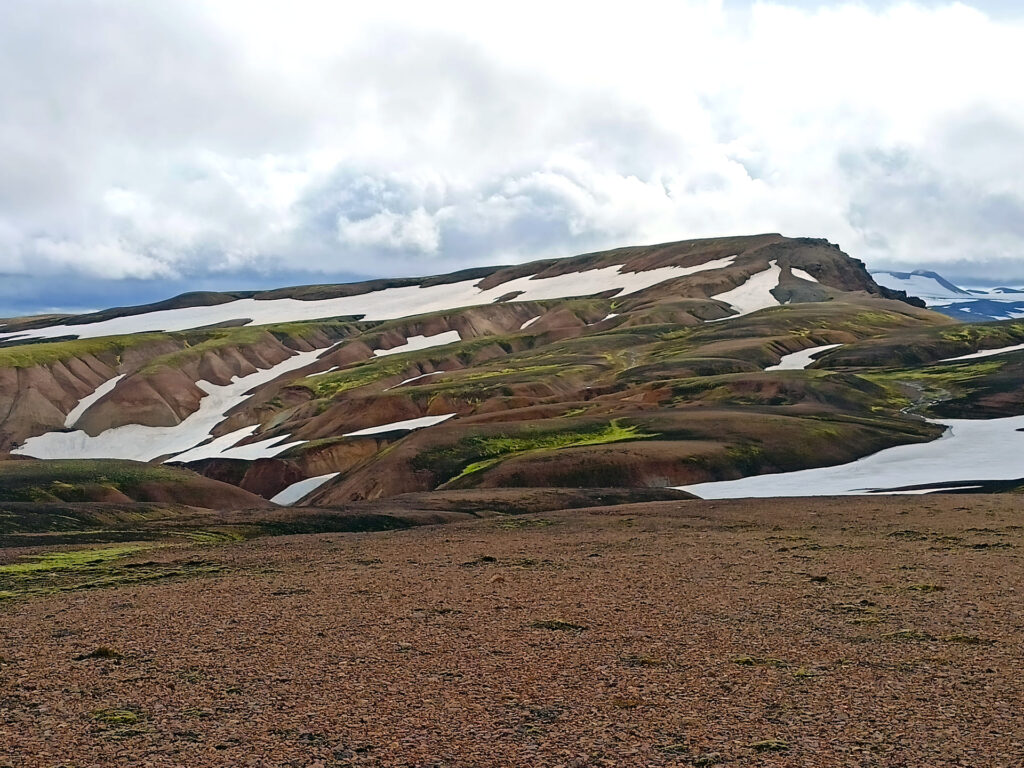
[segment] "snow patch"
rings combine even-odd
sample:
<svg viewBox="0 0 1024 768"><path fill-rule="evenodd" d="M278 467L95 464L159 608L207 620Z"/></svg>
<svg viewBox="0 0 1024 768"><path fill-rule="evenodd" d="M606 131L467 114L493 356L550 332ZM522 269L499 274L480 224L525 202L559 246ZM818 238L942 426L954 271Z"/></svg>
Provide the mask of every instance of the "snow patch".
<svg viewBox="0 0 1024 768"><path fill-rule="evenodd" d="M847 464L785 473L758 475L736 480L695 484L679 488L707 499L763 497L786 497L888 493L888 489L902 489L908 486L939 486L949 482L967 484L985 481L1015 480L1024 476L1024 465L1020 458L1024 449L1024 415L988 420L948 419L940 423L949 428L941 438L927 443L899 446L887 449Z"/></svg>
<svg viewBox="0 0 1024 768"><path fill-rule="evenodd" d="M81 399L77 405L67 414L65 421L65 427L72 428L78 420L88 409L100 399L113 390L121 380L125 378L124 373L101 384L89 395Z"/></svg>
<svg viewBox="0 0 1024 768"><path fill-rule="evenodd" d="M787 370L802 370L807 368L816 358L820 354L826 351L842 346L841 344L831 344L811 348L782 356L779 364L767 367L764 371Z"/></svg>
<svg viewBox="0 0 1024 768"><path fill-rule="evenodd" d="M791 267L790 270L794 276L804 280L816 283L820 283L817 279L807 272L799 268L795 268Z"/></svg>
<svg viewBox="0 0 1024 768"><path fill-rule="evenodd" d="M215 439L166 460L183 463L208 459L237 459L254 461L258 459L271 458L291 448L309 441L302 440L283 443L290 435L282 435L243 445L236 445L241 440L252 435L258 427L246 427Z"/></svg>
<svg viewBox="0 0 1024 768"><path fill-rule="evenodd" d="M536 316L526 321L520 326L520 330L525 330L541 318L541 316Z"/></svg>
<svg viewBox="0 0 1024 768"><path fill-rule="evenodd" d="M428 416L394 422L343 434L344 437L370 435L396 431L409 431L438 424L456 415L455 413L436 416Z"/></svg>
<svg viewBox="0 0 1024 768"><path fill-rule="evenodd" d="M374 350L374 356L384 356L426 349L458 342L462 340L459 332L452 330L431 336L416 335L407 338L405 344L388 349L380 349Z"/></svg>
<svg viewBox="0 0 1024 768"><path fill-rule="evenodd" d="M271 498L270 501L285 506L289 506L300 500L340 474L339 472L336 472L308 478L290 485Z"/></svg>
<svg viewBox="0 0 1024 768"><path fill-rule="evenodd" d="M323 371L312 373L307 375L306 378L311 378L324 375L338 370L340 366L335 366Z"/></svg>
<svg viewBox="0 0 1024 768"><path fill-rule="evenodd" d="M1011 346L981 351L960 356L942 359L940 362L948 362L983 358L997 355L1017 351L1024 350L1024 344L1019 344Z"/></svg>
<svg viewBox="0 0 1024 768"><path fill-rule="evenodd" d="M445 373L447 371L434 371L436 372L427 373L412 377L402 381L392 387L385 388L383 391L388 391L425 378Z"/></svg>
<svg viewBox="0 0 1024 768"><path fill-rule="evenodd" d="M714 300L720 301L730 305L736 314L715 321L734 319L769 307L780 306L779 302L770 291L778 287L781 269L773 259L766 270L752 275L741 285L729 291L710 297Z"/></svg>

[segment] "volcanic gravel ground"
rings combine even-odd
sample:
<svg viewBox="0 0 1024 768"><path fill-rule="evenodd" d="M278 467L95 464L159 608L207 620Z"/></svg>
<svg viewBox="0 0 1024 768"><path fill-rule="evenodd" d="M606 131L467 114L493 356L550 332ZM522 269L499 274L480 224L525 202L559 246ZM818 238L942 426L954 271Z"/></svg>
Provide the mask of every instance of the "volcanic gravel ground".
<svg viewBox="0 0 1024 768"><path fill-rule="evenodd" d="M25 766L591 766L695 765L790 766L1015 766L1024 765L1024 677L1022 617L1024 530L1019 498L1008 496L667 502L484 520L398 532L288 537L215 547L159 550L155 557L211 559L227 569L220 575L11 601L0 608L0 765ZM104 647L124 658L80 658Z"/></svg>

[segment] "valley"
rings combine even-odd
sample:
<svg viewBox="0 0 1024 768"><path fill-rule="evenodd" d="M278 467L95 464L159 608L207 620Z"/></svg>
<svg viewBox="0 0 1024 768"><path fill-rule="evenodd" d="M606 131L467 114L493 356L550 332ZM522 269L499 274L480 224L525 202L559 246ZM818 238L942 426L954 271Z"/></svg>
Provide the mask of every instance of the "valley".
<svg viewBox="0 0 1024 768"><path fill-rule="evenodd" d="M82 316L15 319L0 326L0 747L17 765L114 764L127 757L154 766L234 766L255 753L288 765L813 765L1011 765L1022 747L1013 719L1024 699L1012 657L1020 629L1012 618L1019 571L1024 321L961 322L874 281L863 265L826 241L763 235L672 243L424 278L290 288L254 294L187 294L169 301ZM875 719L880 688L896 718ZM948 732L932 727L942 717L973 726Z"/></svg>

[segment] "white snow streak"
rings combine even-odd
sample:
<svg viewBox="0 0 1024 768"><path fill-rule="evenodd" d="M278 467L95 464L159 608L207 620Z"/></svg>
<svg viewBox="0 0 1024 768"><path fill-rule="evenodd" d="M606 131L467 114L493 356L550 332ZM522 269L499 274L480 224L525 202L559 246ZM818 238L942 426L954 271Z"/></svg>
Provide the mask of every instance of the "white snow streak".
<svg viewBox="0 0 1024 768"><path fill-rule="evenodd" d="M520 330L525 330L541 318L541 316L536 316L526 321L520 326Z"/></svg>
<svg viewBox="0 0 1024 768"><path fill-rule="evenodd" d="M339 369L339 366L334 366L326 370L313 373L307 375L306 378L311 378L327 374L335 371Z"/></svg>
<svg viewBox="0 0 1024 768"><path fill-rule="evenodd" d="M89 395L81 399L77 405L67 414L65 421L65 427L72 427L85 412L96 402L114 389L119 382L126 376L122 374L111 379L101 384Z"/></svg>
<svg viewBox="0 0 1024 768"><path fill-rule="evenodd" d="M374 350L374 356L384 356L426 349L458 342L462 340L459 332L454 330L444 332L431 336L416 335L407 338L405 344L388 349L380 349Z"/></svg>
<svg viewBox="0 0 1024 768"><path fill-rule="evenodd" d="M382 391L388 391L405 385L425 378L437 375L442 373L446 373L446 371L434 371L436 372L427 373L406 379L391 387L386 388Z"/></svg>
<svg viewBox="0 0 1024 768"><path fill-rule="evenodd" d="M1016 351L1024 350L1024 344L1017 345L981 351L960 356L943 359L939 362L947 362L983 358Z"/></svg>
<svg viewBox="0 0 1024 768"><path fill-rule="evenodd" d="M841 344L831 344L806 349L798 352L792 353L782 356L779 364L767 367L764 371L787 370L802 370L807 368L816 358L822 352L842 346Z"/></svg>
<svg viewBox="0 0 1024 768"><path fill-rule="evenodd" d="M340 474L339 472L335 472L319 476L311 477L295 483L287 487L271 498L270 501L282 505L288 506L293 504L298 501Z"/></svg>
<svg viewBox="0 0 1024 768"><path fill-rule="evenodd" d="M938 492L945 492L957 490L978 489L984 487L981 485L957 485L957 486L921 488L909 490L893 490L876 492L876 495L882 494L887 495L923 495Z"/></svg>
<svg viewBox="0 0 1024 768"><path fill-rule="evenodd" d="M344 434L345 437L370 435L395 431L408 431L431 426L442 422L456 415L454 413L437 416L428 416L395 422L367 428Z"/></svg>

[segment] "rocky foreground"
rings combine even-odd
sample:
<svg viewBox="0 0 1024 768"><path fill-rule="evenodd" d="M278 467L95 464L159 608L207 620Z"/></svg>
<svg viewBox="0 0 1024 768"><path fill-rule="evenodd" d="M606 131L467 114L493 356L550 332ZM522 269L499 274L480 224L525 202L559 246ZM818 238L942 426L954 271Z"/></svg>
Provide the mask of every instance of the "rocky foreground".
<svg viewBox="0 0 1024 768"><path fill-rule="evenodd" d="M722 502L672 501L486 519L382 533L291 536L240 543L152 548L134 556L140 568L180 566L181 577L129 585L0 601L0 765L23 766L634 766L657 765L884 766L1019 766L1024 749L1024 678L1021 673L1024 528L1015 496L948 496Z"/></svg>

